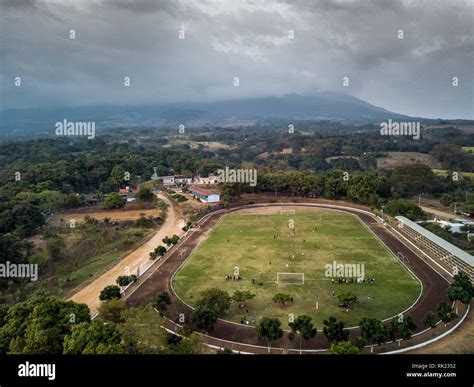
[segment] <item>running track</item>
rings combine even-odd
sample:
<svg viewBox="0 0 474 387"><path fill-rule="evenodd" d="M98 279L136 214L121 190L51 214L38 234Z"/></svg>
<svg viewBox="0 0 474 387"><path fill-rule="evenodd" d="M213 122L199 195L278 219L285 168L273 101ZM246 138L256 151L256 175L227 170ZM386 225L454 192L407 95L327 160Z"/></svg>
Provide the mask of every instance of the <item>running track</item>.
<svg viewBox="0 0 474 387"><path fill-rule="evenodd" d="M424 330L423 321L425 313L430 310L435 312L438 303L446 300L445 289L448 284L447 280L430 265L411 250L397 237L393 231L389 231L371 214L354 208L344 207L336 207L328 204L314 203L309 203L310 199L302 203L280 203L258 204L230 209L217 211L202 218L197 227L187 234L176 248L166 256L159 263L141 278L138 284L131 292L126 299L126 304L130 306L143 306L150 302L159 291L166 291L171 295L172 303L167 314L168 319L165 323L165 328L171 331L177 331L179 314L184 314L185 321L189 321L192 308L182 302L175 292L171 283L174 274L224 215L247 207L278 206L313 207L338 210L353 214L359 218L395 255L399 252L409 259L404 263L421 281L423 288L421 296L413 307L407 313L414 319L419 331ZM255 337L255 327L219 320L209 336L202 336L205 343L219 347L225 346L239 351L253 353L267 353L266 344ZM303 343L303 349L324 349L328 347L328 343L322 331L318 331L315 338ZM286 335L281 339L272 343L272 353L282 353L282 348L298 348L299 340L289 342ZM355 338L359 333L359 328L351 329L350 337ZM222 340L230 341L234 344L225 345Z"/></svg>

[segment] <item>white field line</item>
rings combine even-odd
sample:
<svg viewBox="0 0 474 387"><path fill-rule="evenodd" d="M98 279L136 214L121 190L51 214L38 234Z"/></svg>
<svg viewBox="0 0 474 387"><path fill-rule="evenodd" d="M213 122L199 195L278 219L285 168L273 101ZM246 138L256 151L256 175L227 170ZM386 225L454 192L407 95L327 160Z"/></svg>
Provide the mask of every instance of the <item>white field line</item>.
<svg viewBox="0 0 474 387"><path fill-rule="evenodd" d="M399 232L396 229L389 225L390 228L392 233L395 232L418 251L422 253L424 255L433 263L445 272L451 277L453 277L453 274L451 273L432 258L426 253L418 247L407 238ZM427 262L426 261L423 257L417 254L420 258L421 259L431 267L432 267L435 272L443 278L449 283L449 281L444 277Z"/></svg>
<svg viewBox="0 0 474 387"><path fill-rule="evenodd" d="M411 269L407 267L389 247L371 230L369 226L364 223L361 219L357 217L357 218L368 230L382 246L392 254L396 262L400 264L411 276L419 282L420 286L420 292L418 296L411 306L407 308L398 314L385 319L380 321L384 322L388 321L400 315L405 313L413 308L422 296L424 288L422 282L415 274Z"/></svg>

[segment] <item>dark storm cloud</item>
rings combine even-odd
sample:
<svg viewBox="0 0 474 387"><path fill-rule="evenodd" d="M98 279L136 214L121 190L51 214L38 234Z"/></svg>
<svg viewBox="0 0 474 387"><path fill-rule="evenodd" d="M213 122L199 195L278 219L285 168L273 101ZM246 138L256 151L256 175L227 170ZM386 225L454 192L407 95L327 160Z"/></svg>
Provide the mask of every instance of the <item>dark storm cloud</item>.
<svg viewBox="0 0 474 387"><path fill-rule="evenodd" d="M2 105L6 107L43 106L71 104L120 103L133 104L191 100L211 100L295 93L308 94L326 90L350 93L376 105L402 113L432 117L457 117L472 118L473 62L472 5L467 1L301 1L148 1L102 0L22 1L0 0L2 9L1 45L2 53L2 67L0 71ZM15 87L12 82L16 76L22 76L22 87ZM454 88L450 82L454 76L459 77L460 85ZM350 78L350 87L341 86L344 75ZM131 76L131 87L123 87L123 79ZM178 39L178 31L183 27L185 31L185 40ZM232 87L234 77L240 77L240 87ZM76 40L69 39L70 29L76 30ZM404 34L403 41L396 37L400 28ZM294 30L294 40L288 37L288 30Z"/></svg>

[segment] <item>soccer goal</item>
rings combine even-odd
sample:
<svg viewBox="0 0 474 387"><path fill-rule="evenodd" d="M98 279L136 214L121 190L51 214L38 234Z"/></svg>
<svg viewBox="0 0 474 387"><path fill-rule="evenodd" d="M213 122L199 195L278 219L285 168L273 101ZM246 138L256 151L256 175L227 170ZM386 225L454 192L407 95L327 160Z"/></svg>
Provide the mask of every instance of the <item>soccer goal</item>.
<svg viewBox="0 0 474 387"><path fill-rule="evenodd" d="M293 209L286 208L282 207L280 210L280 215L295 215L295 210Z"/></svg>
<svg viewBox="0 0 474 387"><path fill-rule="evenodd" d="M277 273L277 284L280 285L304 285L304 273Z"/></svg>

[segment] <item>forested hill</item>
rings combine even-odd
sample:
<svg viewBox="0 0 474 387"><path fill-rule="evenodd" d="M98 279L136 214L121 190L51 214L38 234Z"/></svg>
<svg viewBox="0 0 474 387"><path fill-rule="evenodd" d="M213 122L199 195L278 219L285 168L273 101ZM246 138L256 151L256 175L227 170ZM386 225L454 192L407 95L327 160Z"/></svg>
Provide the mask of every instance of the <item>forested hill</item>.
<svg viewBox="0 0 474 387"><path fill-rule="evenodd" d="M97 128L125 126L131 127L174 126L181 124L193 127L209 125L247 125L278 120L290 121L295 120L331 120L349 123L370 123L388 119L397 120L406 120L415 118L382 109L347 94L327 93L321 93L311 96L291 94L280 97L269 97L202 103L178 103L144 106L96 106L35 109L8 109L0 112L0 137L27 137L26 134L41 134L46 135L54 133L54 124L65 119L69 121L94 121Z"/></svg>

